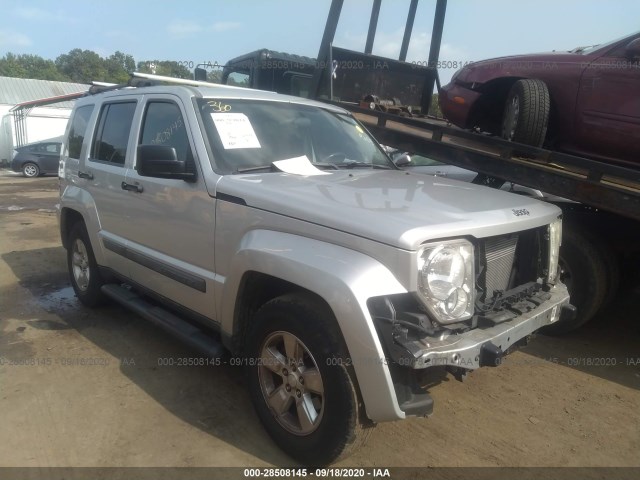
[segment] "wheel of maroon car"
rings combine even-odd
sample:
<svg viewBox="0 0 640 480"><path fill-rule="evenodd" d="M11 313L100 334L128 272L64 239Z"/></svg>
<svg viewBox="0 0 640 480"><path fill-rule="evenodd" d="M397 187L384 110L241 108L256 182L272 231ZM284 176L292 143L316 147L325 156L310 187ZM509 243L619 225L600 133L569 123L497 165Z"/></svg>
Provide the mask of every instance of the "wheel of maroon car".
<svg viewBox="0 0 640 480"><path fill-rule="evenodd" d="M30 178L38 177L40 175L40 171L39 166L34 163L29 162L29 163L24 164L22 169L23 173L24 176Z"/></svg>
<svg viewBox="0 0 640 480"><path fill-rule="evenodd" d="M508 140L537 147L542 147L546 135L550 108L550 96L546 85L543 81L535 79L523 79L515 82L509 92L505 105L502 123L502 137Z"/></svg>

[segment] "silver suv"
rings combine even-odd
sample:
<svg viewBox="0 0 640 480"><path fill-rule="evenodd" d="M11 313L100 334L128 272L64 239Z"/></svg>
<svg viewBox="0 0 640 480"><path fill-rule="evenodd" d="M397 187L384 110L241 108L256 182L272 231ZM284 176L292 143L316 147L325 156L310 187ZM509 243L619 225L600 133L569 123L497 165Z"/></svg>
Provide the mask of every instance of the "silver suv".
<svg viewBox="0 0 640 480"><path fill-rule="evenodd" d="M190 85L120 87L78 99L66 130L60 169L60 229L73 288L83 304L93 307L108 297L119 302L216 360L229 354L247 366L249 392L261 422L278 445L301 463L316 465L331 463L357 446L376 423L432 414L433 401L421 385L422 373L444 367L457 376L483 366L496 366L507 349L526 340L534 331L574 313L565 286L557 280L557 262L561 236L560 209L529 198L455 181L399 171L364 127L347 112L335 106L259 91L194 82Z"/></svg>

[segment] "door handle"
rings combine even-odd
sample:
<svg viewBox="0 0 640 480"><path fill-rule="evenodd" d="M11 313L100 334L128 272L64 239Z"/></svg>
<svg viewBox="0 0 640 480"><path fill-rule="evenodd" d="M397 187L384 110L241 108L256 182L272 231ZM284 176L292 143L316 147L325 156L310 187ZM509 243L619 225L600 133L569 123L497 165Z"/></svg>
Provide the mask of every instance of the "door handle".
<svg viewBox="0 0 640 480"><path fill-rule="evenodd" d="M143 189L143 187L136 182L135 184L130 184L123 181L121 184L121 188L124 190L132 191L138 193L142 193Z"/></svg>
<svg viewBox="0 0 640 480"><path fill-rule="evenodd" d="M93 175L91 172L87 172L79 171L78 173L78 177L86 179L91 180L95 177Z"/></svg>

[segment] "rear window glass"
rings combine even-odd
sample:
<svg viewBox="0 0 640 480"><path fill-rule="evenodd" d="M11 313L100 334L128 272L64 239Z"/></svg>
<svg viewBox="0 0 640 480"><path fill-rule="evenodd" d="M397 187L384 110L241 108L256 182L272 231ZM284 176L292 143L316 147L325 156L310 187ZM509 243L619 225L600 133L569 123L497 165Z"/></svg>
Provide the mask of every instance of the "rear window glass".
<svg viewBox="0 0 640 480"><path fill-rule="evenodd" d="M94 108L94 105L87 105L78 108L75 112L71 124L68 140L68 156L71 158L79 159L81 154L81 150L84 140L89 120Z"/></svg>

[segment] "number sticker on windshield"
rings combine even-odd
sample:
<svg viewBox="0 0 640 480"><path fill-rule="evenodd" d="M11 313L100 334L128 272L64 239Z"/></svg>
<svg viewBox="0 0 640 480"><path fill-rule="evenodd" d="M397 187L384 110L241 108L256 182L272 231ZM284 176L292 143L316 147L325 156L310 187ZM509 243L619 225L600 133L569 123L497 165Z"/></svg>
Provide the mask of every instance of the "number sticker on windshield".
<svg viewBox="0 0 640 480"><path fill-rule="evenodd" d="M207 104L211 109L212 111L217 113L226 112L230 112L232 108L231 106L227 104L223 104L222 102L216 100L212 100L207 102Z"/></svg>

